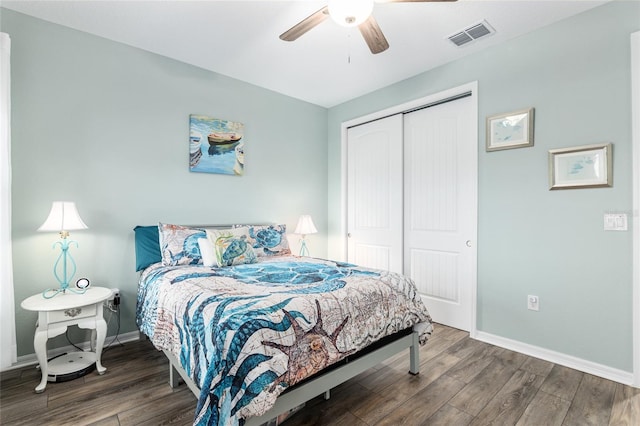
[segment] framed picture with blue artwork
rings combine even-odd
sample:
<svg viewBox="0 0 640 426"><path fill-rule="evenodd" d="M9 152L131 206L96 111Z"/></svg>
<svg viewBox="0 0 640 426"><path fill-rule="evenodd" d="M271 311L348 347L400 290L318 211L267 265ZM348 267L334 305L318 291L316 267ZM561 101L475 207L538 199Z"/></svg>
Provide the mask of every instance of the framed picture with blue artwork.
<svg viewBox="0 0 640 426"><path fill-rule="evenodd" d="M568 148L554 149L549 151L549 178L551 190L563 189L607 187L612 187L612 143L580 146Z"/></svg>
<svg viewBox="0 0 640 426"><path fill-rule="evenodd" d="M202 115L191 114L189 119L190 127L189 147L190 145L189 166L191 172L213 173L240 176L244 174L245 157L244 152L245 143L244 138L244 123L230 121Z"/></svg>
<svg viewBox="0 0 640 426"><path fill-rule="evenodd" d="M486 122L486 151L493 151L533 146L534 142L534 107L525 109L487 117Z"/></svg>

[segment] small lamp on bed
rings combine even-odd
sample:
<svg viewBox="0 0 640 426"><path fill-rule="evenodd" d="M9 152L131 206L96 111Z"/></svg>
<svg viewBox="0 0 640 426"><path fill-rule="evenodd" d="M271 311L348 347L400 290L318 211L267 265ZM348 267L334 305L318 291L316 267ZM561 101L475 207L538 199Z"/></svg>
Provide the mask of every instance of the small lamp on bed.
<svg viewBox="0 0 640 426"><path fill-rule="evenodd" d="M59 289L48 289L43 292L43 297L47 298L51 298L55 296L59 293L64 293L67 291L83 294L86 290L69 288L69 283L75 274L76 270L76 265L74 260L68 250L71 243L78 246L76 241L68 240L69 231L75 230L88 229L87 225L83 222L78 213L76 206L74 202L67 202L55 201L46 220L37 231L54 231L59 232L61 240L54 243L53 247L59 244L61 251L53 267L53 273L60 285Z"/></svg>
<svg viewBox="0 0 640 426"><path fill-rule="evenodd" d="M309 251L306 245L305 239L306 235L313 234L318 232L314 224L310 215L303 215L299 218L297 226L294 232L296 234L300 234L301 236L300 256L309 256Z"/></svg>

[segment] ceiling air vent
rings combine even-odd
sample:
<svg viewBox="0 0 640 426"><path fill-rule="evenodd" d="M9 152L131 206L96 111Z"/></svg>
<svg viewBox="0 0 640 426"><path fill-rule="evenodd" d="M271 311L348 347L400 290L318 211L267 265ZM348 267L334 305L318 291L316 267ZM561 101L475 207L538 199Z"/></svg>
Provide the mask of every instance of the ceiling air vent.
<svg viewBox="0 0 640 426"><path fill-rule="evenodd" d="M479 38L486 36L495 32L495 31L486 21L482 21L467 28L448 37L449 40L457 46L461 46L473 41Z"/></svg>

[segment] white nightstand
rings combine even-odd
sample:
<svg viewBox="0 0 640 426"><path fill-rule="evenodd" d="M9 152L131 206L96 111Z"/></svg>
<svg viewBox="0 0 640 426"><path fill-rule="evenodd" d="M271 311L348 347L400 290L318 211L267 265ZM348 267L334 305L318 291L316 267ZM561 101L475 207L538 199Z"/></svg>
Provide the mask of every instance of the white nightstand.
<svg viewBox="0 0 640 426"><path fill-rule="evenodd" d="M41 369L42 377L40 384L35 388L36 393L40 393L45 390L48 378L71 373L85 369L95 363L98 373L103 375L106 370L101 364L101 355L106 335L107 326L103 316L103 302L109 298L112 293L110 289L99 287L91 287L83 294L76 294L71 292L61 293L50 299L45 299L40 293L26 299L21 303L21 307L26 310L38 312L38 320L34 340L34 348ZM57 336L66 332L67 326L76 325L81 328L92 329L92 352L73 352L47 362L47 352L46 343L49 338Z"/></svg>

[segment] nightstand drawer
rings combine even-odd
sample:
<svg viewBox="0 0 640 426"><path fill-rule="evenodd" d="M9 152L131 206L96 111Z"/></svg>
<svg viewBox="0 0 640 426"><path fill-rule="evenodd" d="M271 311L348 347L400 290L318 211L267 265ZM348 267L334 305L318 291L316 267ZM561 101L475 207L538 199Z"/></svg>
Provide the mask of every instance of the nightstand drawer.
<svg viewBox="0 0 640 426"><path fill-rule="evenodd" d="M95 304L85 306L57 311L52 311L47 313L48 317L48 324L59 322L66 321L91 317L95 316L97 312Z"/></svg>

